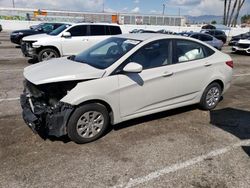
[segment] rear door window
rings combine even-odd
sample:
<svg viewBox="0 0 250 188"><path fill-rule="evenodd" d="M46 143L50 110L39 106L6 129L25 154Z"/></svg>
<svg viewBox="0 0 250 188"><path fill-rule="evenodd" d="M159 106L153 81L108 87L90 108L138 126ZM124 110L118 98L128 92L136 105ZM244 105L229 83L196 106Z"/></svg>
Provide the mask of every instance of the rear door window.
<svg viewBox="0 0 250 188"><path fill-rule="evenodd" d="M195 35L191 35L191 38L199 39L199 35L197 34L193 34Z"/></svg>
<svg viewBox="0 0 250 188"><path fill-rule="evenodd" d="M110 35L117 35L122 33L120 27L116 26L107 26L107 27L109 30Z"/></svg>
<svg viewBox="0 0 250 188"><path fill-rule="evenodd" d="M222 31L215 31L215 35L224 35L224 32Z"/></svg>
<svg viewBox="0 0 250 188"><path fill-rule="evenodd" d="M201 35L200 38L201 41L212 41L213 39L214 38L208 35Z"/></svg>
<svg viewBox="0 0 250 188"><path fill-rule="evenodd" d="M206 57L205 53L201 44L192 41L186 40L176 40L175 46L176 48L175 54L176 53L175 57L175 61L176 63L180 63L185 62L192 61L204 58Z"/></svg>
<svg viewBox="0 0 250 188"><path fill-rule="evenodd" d="M102 25L91 25L90 28L90 34L91 36L106 35L106 26Z"/></svg>

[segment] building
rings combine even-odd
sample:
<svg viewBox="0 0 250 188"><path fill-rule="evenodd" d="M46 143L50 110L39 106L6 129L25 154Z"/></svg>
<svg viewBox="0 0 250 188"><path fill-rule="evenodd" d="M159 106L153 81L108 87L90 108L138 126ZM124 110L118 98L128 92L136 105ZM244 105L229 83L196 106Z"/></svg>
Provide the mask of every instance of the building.
<svg viewBox="0 0 250 188"><path fill-rule="evenodd" d="M62 22L100 22L115 23L127 25L129 24L134 25L159 25L180 26L184 26L186 22L185 16L178 16L160 15L144 14L122 13L100 12L76 12L68 11L46 10L33 9L19 8L6 8L0 7L0 19L11 20L25 20L44 21L55 22L53 21Z"/></svg>

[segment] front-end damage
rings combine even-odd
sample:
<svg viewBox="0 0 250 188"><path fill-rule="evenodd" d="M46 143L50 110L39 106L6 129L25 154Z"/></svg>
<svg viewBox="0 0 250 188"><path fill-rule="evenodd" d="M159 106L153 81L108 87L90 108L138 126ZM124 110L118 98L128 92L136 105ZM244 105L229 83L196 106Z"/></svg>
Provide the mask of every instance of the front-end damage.
<svg viewBox="0 0 250 188"><path fill-rule="evenodd" d="M55 136L59 137L67 134L66 129L67 122L74 108L72 105L61 102L60 101L67 93L77 85L77 81L64 82L43 84L41 85L35 85L27 80L24 80L24 91L20 99L21 104L23 111L23 118L26 124L35 132L40 134L41 133L46 136L50 135L51 136Z"/></svg>

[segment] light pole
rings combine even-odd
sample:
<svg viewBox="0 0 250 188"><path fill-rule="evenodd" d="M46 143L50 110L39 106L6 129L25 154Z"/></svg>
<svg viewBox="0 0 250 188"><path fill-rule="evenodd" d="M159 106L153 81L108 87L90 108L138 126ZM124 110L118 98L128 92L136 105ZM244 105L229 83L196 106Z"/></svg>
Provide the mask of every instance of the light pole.
<svg viewBox="0 0 250 188"><path fill-rule="evenodd" d="M105 8L105 4L104 0L103 0L102 7L102 11L104 14Z"/></svg>
<svg viewBox="0 0 250 188"><path fill-rule="evenodd" d="M165 10L166 4L163 4L163 9L162 14L164 15L165 14Z"/></svg>
<svg viewBox="0 0 250 188"><path fill-rule="evenodd" d="M13 8L15 8L15 0L12 0Z"/></svg>

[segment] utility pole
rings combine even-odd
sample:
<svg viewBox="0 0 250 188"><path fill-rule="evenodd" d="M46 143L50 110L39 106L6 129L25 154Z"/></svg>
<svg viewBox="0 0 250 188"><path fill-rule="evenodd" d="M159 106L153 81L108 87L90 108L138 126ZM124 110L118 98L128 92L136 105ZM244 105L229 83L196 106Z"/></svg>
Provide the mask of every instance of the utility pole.
<svg viewBox="0 0 250 188"><path fill-rule="evenodd" d="M162 14L164 15L165 14L165 10L166 4L163 4L163 9Z"/></svg>
<svg viewBox="0 0 250 188"><path fill-rule="evenodd" d="M105 10L105 6L104 3L105 5L104 1L105 0L103 0L102 9L103 14Z"/></svg>
<svg viewBox="0 0 250 188"><path fill-rule="evenodd" d="M15 8L15 0L12 0L13 8Z"/></svg>

